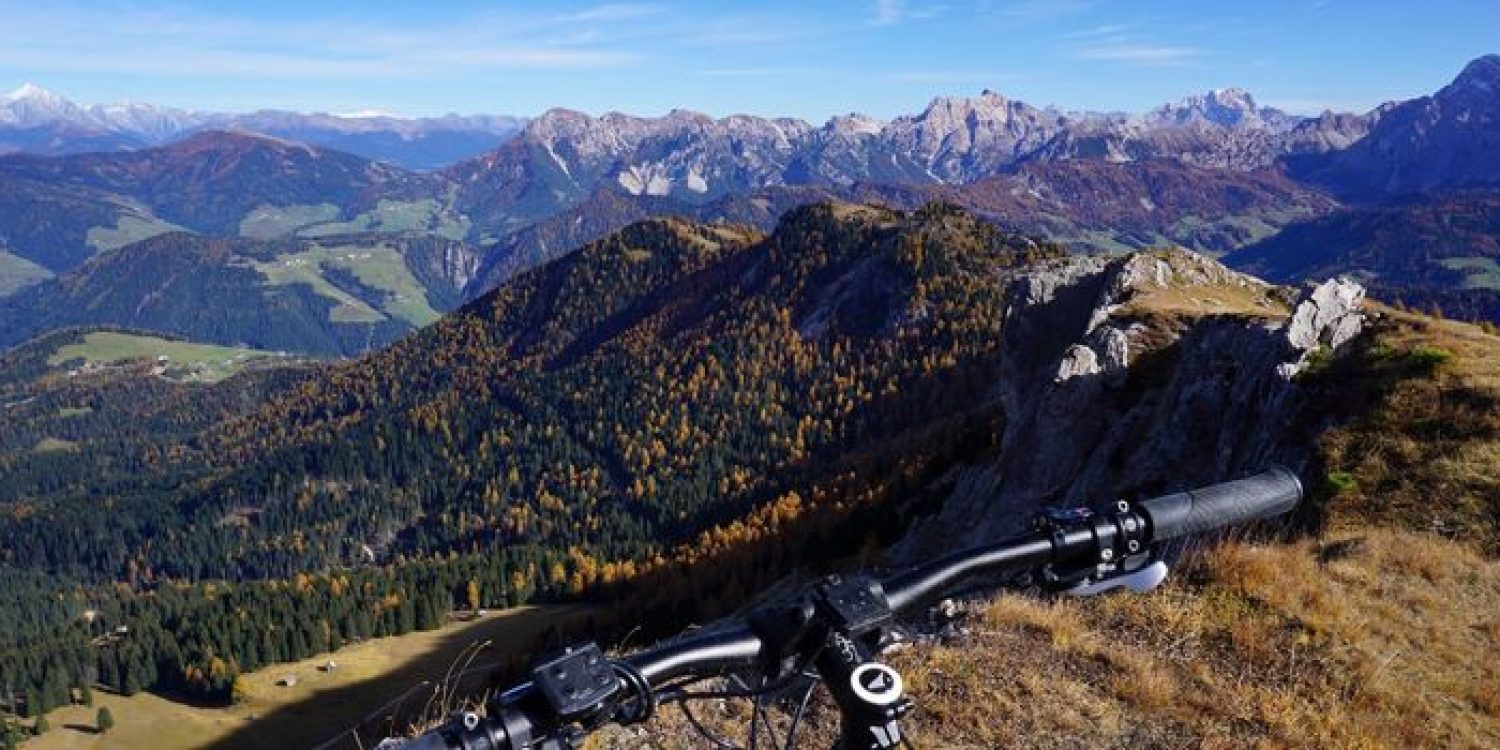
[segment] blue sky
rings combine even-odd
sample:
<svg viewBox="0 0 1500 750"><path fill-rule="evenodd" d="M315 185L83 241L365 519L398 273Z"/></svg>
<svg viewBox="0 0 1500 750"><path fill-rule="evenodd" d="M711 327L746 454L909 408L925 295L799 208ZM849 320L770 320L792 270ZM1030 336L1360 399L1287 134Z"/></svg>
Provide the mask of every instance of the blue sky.
<svg viewBox="0 0 1500 750"><path fill-rule="evenodd" d="M742 112L821 119L855 110L883 117L920 110L935 94L973 95L987 88L1030 103L1077 109L1140 110L1217 86L1242 86L1263 102L1300 112L1363 110L1384 101L1429 93L1449 81L1468 59L1500 50L1500 1L1260 0L1253 2L1058 0L897 0L709 2L646 0L639 2L312 2L308 0L176 3L0 0L0 92L30 81L87 104L131 99L201 109L245 110L264 107L337 112L378 110L407 115L462 113L534 114L553 106L657 115L678 106L720 115Z"/></svg>

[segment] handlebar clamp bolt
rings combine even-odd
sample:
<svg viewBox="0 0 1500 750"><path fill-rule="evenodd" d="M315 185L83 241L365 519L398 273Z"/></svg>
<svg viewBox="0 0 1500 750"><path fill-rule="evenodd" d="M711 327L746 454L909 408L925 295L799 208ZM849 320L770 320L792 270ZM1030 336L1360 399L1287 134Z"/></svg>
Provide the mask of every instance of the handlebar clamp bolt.
<svg viewBox="0 0 1500 750"><path fill-rule="evenodd" d="M1132 553L1139 552L1140 548L1140 544L1138 540L1133 539L1128 541L1128 550Z"/></svg>
<svg viewBox="0 0 1500 750"><path fill-rule="evenodd" d="M461 714L460 721L465 730L471 732L477 729L481 720L478 714L472 711L466 711Z"/></svg>
<svg viewBox="0 0 1500 750"><path fill-rule="evenodd" d="M1100 559L1105 562L1108 562L1112 560L1114 556L1113 549L1105 548L1100 551Z"/></svg>

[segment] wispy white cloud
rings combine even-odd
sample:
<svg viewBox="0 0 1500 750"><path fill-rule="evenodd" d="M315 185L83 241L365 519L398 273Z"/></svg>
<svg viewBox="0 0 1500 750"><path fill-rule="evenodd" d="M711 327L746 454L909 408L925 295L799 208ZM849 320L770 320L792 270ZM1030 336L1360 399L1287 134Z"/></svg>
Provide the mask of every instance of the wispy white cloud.
<svg viewBox="0 0 1500 750"><path fill-rule="evenodd" d="M1017 79L1015 75L981 70L910 70L890 73L880 76L882 80L903 84L943 85L954 84L996 84Z"/></svg>
<svg viewBox="0 0 1500 750"><path fill-rule="evenodd" d="M1083 40L1103 38L1117 38L1135 28L1135 24L1107 24L1073 31L1062 34L1060 38L1067 40Z"/></svg>
<svg viewBox="0 0 1500 750"><path fill-rule="evenodd" d="M946 3L924 2L914 5L906 0L875 0L871 22L875 26L888 26L909 21L917 21L935 18L948 11L949 7Z"/></svg>
<svg viewBox="0 0 1500 750"><path fill-rule="evenodd" d="M809 67L783 66L765 66L767 67L717 68L710 68L695 70L692 74L705 77L728 78L775 78L795 76L801 77L810 76L827 76L836 75L835 71Z"/></svg>
<svg viewBox="0 0 1500 750"><path fill-rule="evenodd" d="M325 19L312 22L283 22L180 10L169 12L147 8L68 6L42 9L0 3L0 28L25 29L25 34L11 34L0 48L0 65L43 73L51 71L219 76L258 76L291 75L361 78L488 70L570 70L616 68L639 63L645 55L618 39L649 26L664 11L656 5L606 4L565 13L545 12L509 13L422 24L382 22L359 18Z"/></svg>
<svg viewBox="0 0 1500 750"><path fill-rule="evenodd" d="M1102 44L1080 46L1074 50L1074 56L1080 59L1160 65L1173 65L1185 63L1203 55L1203 50L1193 47L1140 43L1108 43Z"/></svg>
<svg viewBox="0 0 1500 750"><path fill-rule="evenodd" d="M634 4L621 3L600 5L565 14L559 17L562 21L571 22L619 21L653 17L667 13L669 9L664 6L655 4Z"/></svg>
<svg viewBox="0 0 1500 750"><path fill-rule="evenodd" d="M1204 55L1205 51L1201 47L1177 43L1162 43L1144 30L1157 26L1136 21L1128 23L1113 23L1092 26L1063 33L1057 37L1064 51L1076 60L1104 61L1146 66L1168 66L1188 63Z"/></svg>
<svg viewBox="0 0 1500 750"><path fill-rule="evenodd" d="M1051 21L1073 15L1090 8L1096 4L1095 0L1022 0L1018 2L1008 2L995 6L991 3L986 3L990 8L1011 21L1022 23L1034 23Z"/></svg>
<svg viewBox="0 0 1500 750"><path fill-rule="evenodd" d="M875 0L872 22L877 25L889 25L897 23L903 19L904 11L904 5L903 0Z"/></svg>

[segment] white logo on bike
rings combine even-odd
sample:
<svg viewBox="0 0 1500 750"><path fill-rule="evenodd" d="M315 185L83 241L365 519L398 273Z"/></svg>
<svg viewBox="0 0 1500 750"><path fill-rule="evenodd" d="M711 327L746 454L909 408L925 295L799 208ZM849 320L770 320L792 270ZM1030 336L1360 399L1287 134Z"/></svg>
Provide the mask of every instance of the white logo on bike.
<svg viewBox="0 0 1500 750"><path fill-rule="evenodd" d="M851 674L850 679L852 689L859 698L870 704L883 706L892 704L899 700L902 694L903 686L901 676L892 668L876 661L858 666Z"/></svg>

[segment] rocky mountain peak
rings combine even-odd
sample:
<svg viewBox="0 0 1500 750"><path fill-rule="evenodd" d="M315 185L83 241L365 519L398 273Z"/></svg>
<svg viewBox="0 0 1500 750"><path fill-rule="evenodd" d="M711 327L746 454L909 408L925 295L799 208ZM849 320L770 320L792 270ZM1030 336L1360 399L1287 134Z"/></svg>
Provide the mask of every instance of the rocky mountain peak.
<svg viewBox="0 0 1500 750"><path fill-rule="evenodd" d="M1147 114L1147 120L1153 125L1177 126L1206 125L1230 129L1274 127L1278 128L1291 118L1277 110L1260 107L1249 92L1237 87L1216 88L1199 95L1190 96L1176 103L1162 106Z"/></svg>
<svg viewBox="0 0 1500 750"><path fill-rule="evenodd" d="M32 83L26 83L0 99L0 123L24 126L31 126L66 120L88 120L87 112L69 100Z"/></svg>
<svg viewBox="0 0 1500 750"><path fill-rule="evenodd" d="M886 123L876 118L863 114L850 112L849 114L836 116L830 119L825 129L830 132L838 135L853 136L865 135L870 136L879 135L884 128Z"/></svg>
<svg viewBox="0 0 1500 750"><path fill-rule="evenodd" d="M1489 97L1500 95L1500 54L1489 54L1476 59L1467 64L1451 84L1440 92L1438 96L1463 94Z"/></svg>

